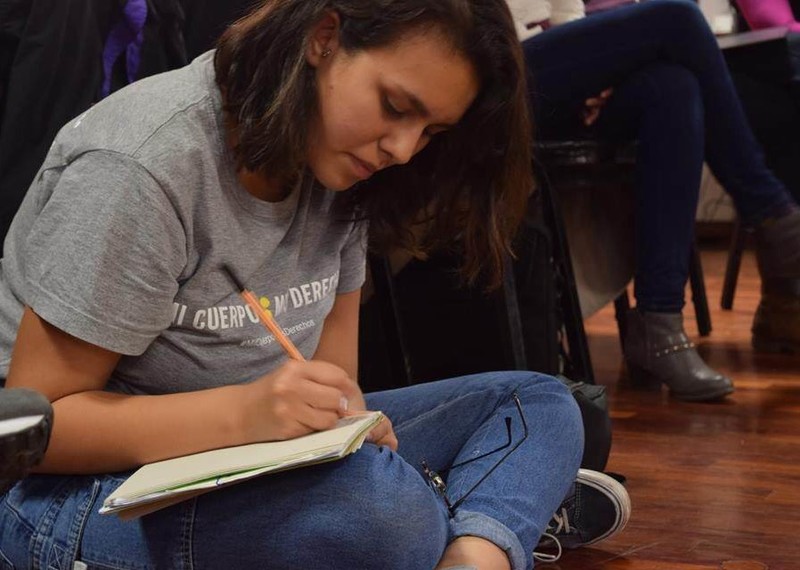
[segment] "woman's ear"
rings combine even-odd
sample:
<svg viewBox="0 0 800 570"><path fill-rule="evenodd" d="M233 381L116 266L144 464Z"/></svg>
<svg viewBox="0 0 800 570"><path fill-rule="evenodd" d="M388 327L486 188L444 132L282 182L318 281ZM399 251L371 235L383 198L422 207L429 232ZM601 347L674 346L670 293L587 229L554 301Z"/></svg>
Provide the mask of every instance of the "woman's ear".
<svg viewBox="0 0 800 570"><path fill-rule="evenodd" d="M340 21L339 14L334 11L326 11L323 17L312 29L306 51L306 58L309 64L313 67L317 67L321 64L322 60L328 57L338 49L339 45Z"/></svg>

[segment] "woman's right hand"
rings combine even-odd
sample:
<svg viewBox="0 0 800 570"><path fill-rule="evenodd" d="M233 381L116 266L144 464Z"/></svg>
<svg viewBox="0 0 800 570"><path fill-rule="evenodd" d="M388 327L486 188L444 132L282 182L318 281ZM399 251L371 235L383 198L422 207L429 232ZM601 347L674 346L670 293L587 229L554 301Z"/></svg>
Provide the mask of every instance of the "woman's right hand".
<svg viewBox="0 0 800 570"><path fill-rule="evenodd" d="M348 402L360 396L360 389L344 370L332 364L321 361L301 361L289 360L273 371L242 387L244 395L242 402L244 432L248 441L269 441L295 438L312 432L331 428L347 411Z"/></svg>

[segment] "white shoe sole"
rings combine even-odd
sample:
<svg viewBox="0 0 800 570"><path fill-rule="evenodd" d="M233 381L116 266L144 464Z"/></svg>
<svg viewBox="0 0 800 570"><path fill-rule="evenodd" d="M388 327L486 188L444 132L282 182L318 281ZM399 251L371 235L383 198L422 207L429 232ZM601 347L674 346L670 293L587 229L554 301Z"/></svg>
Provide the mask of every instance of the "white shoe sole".
<svg viewBox="0 0 800 570"><path fill-rule="evenodd" d="M616 480L609 476L599 472L585 469L579 469L576 482L598 490L608 497L614 503L615 511L617 515L614 523L605 533L582 545L585 546L601 541L622 530L626 525L630 517L631 509L631 503L629 495L624 486Z"/></svg>
<svg viewBox="0 0 800 570"><path fill-rule="evenodd" d="M13 435L21 433L31 428L43 420L46 417L43 415L35 415L31 416L28 416L4 420L0 420L0 438L9 435Z"/></svg>

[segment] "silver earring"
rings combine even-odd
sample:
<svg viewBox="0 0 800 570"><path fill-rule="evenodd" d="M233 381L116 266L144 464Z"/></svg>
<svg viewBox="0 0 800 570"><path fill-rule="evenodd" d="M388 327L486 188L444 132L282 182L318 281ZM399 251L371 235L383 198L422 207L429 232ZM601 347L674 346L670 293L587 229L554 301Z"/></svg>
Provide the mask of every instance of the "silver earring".
<svg viewBox="0 0 800 570"><path fill-rule="evenodd" d="M332 52L333 51L329 48L325 48L321 54L321 57L325 58L329 56Z"/></svg>

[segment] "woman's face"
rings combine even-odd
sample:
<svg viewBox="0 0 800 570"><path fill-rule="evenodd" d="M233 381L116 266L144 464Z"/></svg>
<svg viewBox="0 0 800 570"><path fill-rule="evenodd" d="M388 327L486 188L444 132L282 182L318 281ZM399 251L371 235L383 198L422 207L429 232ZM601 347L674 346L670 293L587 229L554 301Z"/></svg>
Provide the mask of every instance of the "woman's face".
<svg viewBox="0 0 800 570"><path fill-rule="evenodd" d="M406 163L427 144L432 136L455 125L470 106L479 89L478 80L472 65L434 31L411 35L387 47L352 52L320 43L316 53L310 48L308 60L316 68L319 108L319 115L310 130L308 155L309 166L322 185L333 190L343 190L389 166ZM336 45L335 38L326 44ZM324 49L332 50L323 57Z"/></svg>

